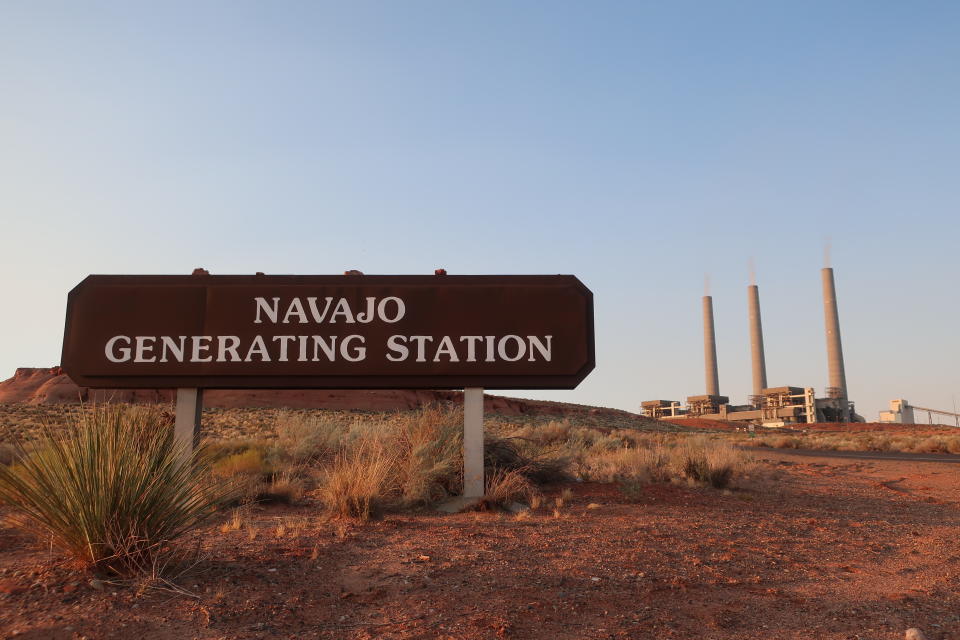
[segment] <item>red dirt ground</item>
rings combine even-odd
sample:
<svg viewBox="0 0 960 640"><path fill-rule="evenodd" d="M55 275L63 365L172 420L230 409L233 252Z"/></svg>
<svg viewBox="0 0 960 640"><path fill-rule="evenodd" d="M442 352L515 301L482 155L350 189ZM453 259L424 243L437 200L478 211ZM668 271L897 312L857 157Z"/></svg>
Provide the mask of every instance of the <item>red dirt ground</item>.
<svg viewBox="0 0 960 640"><path fill-rule="evenodd" d="M27 536L4 525L0 530L0 635L5 638L216 638L477 639L656 638L895 639L916 625L932 639L960 638L960 492L954 465L791 457L787 452L767 451L745 488L730 492L670 485L649 486L631 503L613 485L571 484L574 495L553 517L553 499L563 487L552 487L543 506L527 519L495 514L394 514L366 524L323 521L314 504L251 511L242 529L222 533L217 522L198 536L210 557L182 582L197 598L91 583Z"/></svg>

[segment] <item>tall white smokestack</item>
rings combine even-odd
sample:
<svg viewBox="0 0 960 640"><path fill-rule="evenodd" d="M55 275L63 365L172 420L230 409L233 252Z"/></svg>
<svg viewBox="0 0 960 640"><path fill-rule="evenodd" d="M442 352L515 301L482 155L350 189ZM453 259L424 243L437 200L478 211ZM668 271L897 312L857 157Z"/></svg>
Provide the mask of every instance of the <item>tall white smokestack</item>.
<svg viewBox="0 0 960 640"><path fill-rule="evenodd" d="M750 284L748 288L748 310L751 354L752 368L753 396L760 396L763 389L767 387L767 382L761 318L758 288L757 284Z"/></svg>
<svg viewBox="0 0 960 640"><path fill-rule="evenodd" d="M826 267L821 270L822 281L829 380L828 396L841 399L842 420L846 422L850 420L845 372L842 350L838 310L833 271L832 267Z"/></svg>
<svg viewBox="0 0 960 640"><path fill-rule="evenodd" d="M718 373L712 299L711 295L705 295L702 300L703 308L704 340L705 373L706 387L706 395L719 396Z"/></svg>

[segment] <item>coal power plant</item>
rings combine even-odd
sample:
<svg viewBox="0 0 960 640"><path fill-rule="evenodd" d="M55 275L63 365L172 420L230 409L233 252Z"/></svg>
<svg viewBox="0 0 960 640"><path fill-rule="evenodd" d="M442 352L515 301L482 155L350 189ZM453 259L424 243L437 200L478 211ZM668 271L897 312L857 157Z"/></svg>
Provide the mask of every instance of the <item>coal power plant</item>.
<svg viewBox="0 0 960 640"><path fill-rule="evenodd" d="M767 387L767 381L760 304L759 287L751 282L747 289L748 318L752 376L752 389L748 405L731 405L728 396L720 394L712 295L703 296L702 303L704 342L705 394L686 397L685 404L675 400L649 400L641 403L641 411L644 416L659 419L697 418L729 421L772 427L824 422L862 422L848 396L842 349L838 309L833 269L827 266L821 270L828 372L828 385L824 391L824 397L817 397L813 387L799 386Z"/></svg>

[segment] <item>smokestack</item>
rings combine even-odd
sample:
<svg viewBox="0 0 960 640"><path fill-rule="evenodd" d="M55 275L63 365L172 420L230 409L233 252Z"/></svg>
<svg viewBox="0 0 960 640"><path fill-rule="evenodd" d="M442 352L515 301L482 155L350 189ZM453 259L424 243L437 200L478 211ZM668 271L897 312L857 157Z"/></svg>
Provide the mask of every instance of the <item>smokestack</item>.
<svg viewBox="0 0 960 640"><path fill-rule="evenodd" d="M753 395L760 396L763 389L767 387L767 383L760 308L758 286L752 283L748 288L748 311L752 367Z"/></svg>
<svg viewBox="0 0 960 640"><path fill-rule="evenodd" d="M825 319L826 339L830 389L827 395L831 397L839 397L842 401L842 417L844 421L850 421L847 391L841 341L838 311L833 271L832 267L824 267L821 272L822 277L823 297Z"/></svg>
<svg viewBox="0 0 960 640"><path fill-rule="evenodd" d="M704 340L705 375L706 383L706 394L715 396L719 395L718 374L716 347L713 313L712 296L706 295L702 298L703 308Z"/></svg>

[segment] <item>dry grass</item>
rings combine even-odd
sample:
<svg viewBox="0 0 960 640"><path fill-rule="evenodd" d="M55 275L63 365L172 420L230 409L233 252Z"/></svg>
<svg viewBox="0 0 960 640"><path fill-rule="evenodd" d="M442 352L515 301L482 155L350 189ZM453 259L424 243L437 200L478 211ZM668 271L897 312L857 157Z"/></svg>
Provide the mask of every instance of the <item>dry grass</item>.
<svg viewBox="0 0 960 640"><path fill-rule="evenodd" d="M462 485L462 409L431 407L417 411L374 416L330 419L293 412L278 415L274 424L277 441L251 441L245 449L222 444L217 465L218 472L252 482L246 489L250 500L293 501L306 491L320 499L331 516L366 519L379 510L428 506L460 492ZM524 500L538 501L533 486L576 476L596 481L641 484L690 478L714 486L726 486L736 471L725 471L719 459L732 454L718 442L707 458L690 458L682 463L675 459L686 438L621 429L607 430L573 425L566 421L549 421L518 426L505 422L494 423L485 438L485 465L488 481L488 507L502 504L504 495L513 496L507 502ZM694 451L688 443L682 450L687 455Z"/></svg>
<svg viewBox="0 0 960 640"><path fill-rule="evenodd" d="M638 440L638 444L613 450L587 453L580 467L581 477L586 480L618 483L622 491L630 498L638 498L644 485L651 483L689 480L716 488L724 488L745 471L745 455L728 442L701 436L685 437L680 436L671 441L660 438L649 440Z"/></svg>
<svg viewBox="0 0 960 640"><path fill-rule="evenodd" d="M756 446L764 446L776 448L801 448L819 450L900 452L917 453L960 454L960 434L923 434L852 432L839 433L802 433L787 435L773 435L749 437L745 443Z"/></svg>
<svg viewBox="0 0 960 640"><path fill-rule="evenodd" d="M659 482L668 481L673 475L670 464L669 450L660 444L651 449L643 448L623 448L613 451L596 454L588 458L584 472L585 478L596 481L607 482L615 482L626 477L639 479L649 482Z"/></svg>
<svg viewBox="0 0 960 640"><path fill-rule="evenodd" d="M242 517L239 509L234 509L230 519L228 521L221 525L220 529L221 533L227 533L238 530L242 527L243 521L243 517Z"/></svg>
<svg viewBox="0 0 960 640"><path fill-rule="evenodd" d="M744 454L728 442L708 439L704 437L694 437L682 441L673 451L674 466L688 479L720 489L728 487L737 473L743 470Z"/></svg>
<svg viewBox="0 0 960 640"><path fill-rule="evenodd" d="M485 478L485 494L480 504L481 509L504 508L513 503L527 503L536 492L532 484L523 474L516 470L508 470L496 469Z"/></svg>
<svg viewBox="0 0 960 640"><path fill-rule="evenodd" d="M261 488L257 497L257 501L274 503L293 504L300 500L304 493L304 482L296 471L284 471L274 476L265 486Z"/></svg>
<svg viewBox="0 0 960 640"><path fill-rule="evenodd" d="M378 502L382 500L392 492L391 481L394 475L395 460L382 441L375 438L369 438L361 441L357 446L342 450L336 455L334 460L324 471L319 496L330 513L339 517L369 518Z"/></svg>
<svg viewBox="0 0 960 640"><path fill-rule="evenodd" d="M320 463L321 475L318 493L332 515L366 518L379 507L405 507L428 506L460 492L462 487L462 409L431 407L416 412L392 415L381 419L354 423L339 436L333 458ZM564 461L560 458L543 455L540 450L524 449L519 440L488 435L484 443L490 505L500 504L502 495L512 496L510 501L529 497L533 483L555 478L565 478Z"/></svg>
<svg viewBox="0 0 960 640"><path fill-rule="evenodd" d="M218 475L225 477L240 475L269 476L272 471L271 466L266 462L264 452L256 448L250 448L238 453L236 453L220 459L213 463L213 471Z"/></svg>
<svg viewBox="0 0 960 640"><path fill-rule="evenodd" d="M462 483L462 445L463 417L462 410L447 410L437 407L431 407L414 414L405 415L396 420L392 430L391 447L397 458L396 473L396 483L403 501L409 504L426 505L458 492Z"/></svg>
<svg viewBox="0 0 960 640"><path fill-rule="evenodd" d="M303 463L322 461L332 458L338 450L341 442L350 429L350 425L335 416L315 415L290 412L285 412L277 415L275 419L275 428L277 435L277 446L296 462Z"/></svg>
<svg viewBox="0 0 960 640"><path fill-rule="evenodd" d="M17 447L8 443L0 443L0 465L10 466L11 465L18 460L20 456Z"/></svg>

